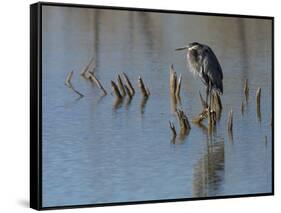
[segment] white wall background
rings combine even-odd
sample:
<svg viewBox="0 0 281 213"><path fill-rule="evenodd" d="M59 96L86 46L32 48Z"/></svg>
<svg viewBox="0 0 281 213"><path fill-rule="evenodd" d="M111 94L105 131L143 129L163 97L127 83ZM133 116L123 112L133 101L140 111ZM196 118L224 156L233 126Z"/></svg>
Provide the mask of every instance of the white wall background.
<svg viewBox="0 0 281 213"><path fill-rule="evenodd" d="M32 210L28 208L29 204L29 87L29 4L36 1L24 0L11 0L9 1L1 1L0 16L0 104L0 212L31 212ZM281 109L281 103L278 95L281 90L281 84L277 83L281 80L280 67L280 40L281 36L280 25L280 6L277 0L255 1L237 0L233 1L217 0L202 0L198 1L178 0L144 0L140 1L136 0L66 0L68 1L56 0L61 2L134 7L209 12L261 15L275 16L275 110L275 155L275 173L275 189L276 195L268 197L244 198L206 201L181 202L171 203L138 205L111 207L106 207L77 209L65 210L65 212L111 212L122 211L123 213L132 212L157 211L164 212L204 212L211 211L233 213L249 211L254 213L274 211L281 206L280 183L280 174L279 163L281 159L280 148L280 136L281 126L278 122L281 118L280 107Z"/></svg>

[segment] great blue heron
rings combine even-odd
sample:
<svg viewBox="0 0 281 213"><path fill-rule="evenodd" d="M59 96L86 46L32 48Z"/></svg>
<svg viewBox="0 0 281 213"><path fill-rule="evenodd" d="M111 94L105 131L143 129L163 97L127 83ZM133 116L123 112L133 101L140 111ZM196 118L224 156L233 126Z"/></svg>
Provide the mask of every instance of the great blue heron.
<svg viewBox="0 0 281 213"><path fill-rule="evenodd" d="M223 75L221 67L219 62L216 56L210 47L204 44L196 43L198 42L194 42L187 45L187 46L175 49L176 50L183 50L187 49L187 60L190 68L193 73L198 75L206 86L206 103L208 103L208 98L210 94L210 98L209 105L211 108L211 96L212 92L216 92L220 95L224 94L223 93Z"/></svg>

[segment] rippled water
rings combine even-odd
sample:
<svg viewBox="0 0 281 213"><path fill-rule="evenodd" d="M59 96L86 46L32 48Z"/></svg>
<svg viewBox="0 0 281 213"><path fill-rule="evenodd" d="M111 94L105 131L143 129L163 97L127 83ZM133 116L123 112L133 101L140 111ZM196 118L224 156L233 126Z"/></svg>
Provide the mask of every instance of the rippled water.
<svg viewBox="0 0 281 213"><path fill-rule="evenodd" d="M43 6L43 142L43 206L57 206L168 199L263 193L271 192L272 186L272 158L271 111L272 107L271 80L271 20L151 13L143 12L100 10L91 9ZM204 93L205 89L200 80L192 75L186 67L185 52L175 52L174 49L193 41L201 42L210 45L221 62L224 75L224 93L222 97L223 111L215 132L209 135L206 122L203 126L192 125L190 133L184 138L177 138L175 144L171 143L171 132L169 128L169 121L173 121L178 129L177 121L173 111L173 103L169 95L169 65L174 64L175 70L183 76L181 96L183 109L187 114L190 120L202 110L198 93ZM117 106L112 94L102 97L98 88L78 74L93 56L96 61L95 74L104 85L107 91L111 91L110 81L116 79L118 73L126 72L137 89L137 77L141 75L146 85L150 88L151 94L148 100L143 100L138 89L131 102L125 100ZM73 86L86 96L80 99L64 85L65 76L74 69ZM249 79L249 99L243 115L240 110L241 102L246 100L243 94L243 81ZM233 108L234 118L233 138L229 137L227 130L227 113ZM261 105L261 116L257 116L255 100L255 94L258 87L262 88Z"/></svg>

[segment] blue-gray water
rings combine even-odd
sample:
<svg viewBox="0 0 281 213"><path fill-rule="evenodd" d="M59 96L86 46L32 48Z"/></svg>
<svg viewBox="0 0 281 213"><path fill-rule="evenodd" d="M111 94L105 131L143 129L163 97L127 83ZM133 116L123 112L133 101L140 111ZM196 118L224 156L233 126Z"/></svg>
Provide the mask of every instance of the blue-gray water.
<svg viewBox="0 0 281 213"><path fill-rule="evenodd" d="M271 161L272 145L271 124L271 21L265 20L202 16L102 10L43 6L43 13L43 161L43 206L56 206L183 198L259 193L271 192L272 180ZM204 93L205 89L200 80L192 75L186 67L185 52L175 52L174 49L193 41L205 43L212 47L222 65L224 77L223 111L215 132L209 136L207 129L192 124L190 133L186 138L176 140L175 144L171 144L171 132L169 128L169 120L174 122L178 130L177 120L173 113L173 105L169 95L169 65L174 64L176 71L183 76L181 96L183 109L190 119L202 111L198 92ZM116 79L118 73L126 72L137 89L137 77L141 75L152 93L147 102L143 102L139 90L129 104L126 99L120 106L115 106L113 94L102 97L99 89L78 74L91 58L95 58L97 64L95 74L110 94L111 89L110 81ZM86 96L81 99L63 84L65 79L70 70L74 70L73 86ZM241 102L245 100L243 93L243 81L249 79L249 99L242 116L240 109ZM233 140L229 136L227 130L227 115L232 107L234 115ZM255 94L258 87L262 88L261 105L261 119L256 114Z"/></svg>

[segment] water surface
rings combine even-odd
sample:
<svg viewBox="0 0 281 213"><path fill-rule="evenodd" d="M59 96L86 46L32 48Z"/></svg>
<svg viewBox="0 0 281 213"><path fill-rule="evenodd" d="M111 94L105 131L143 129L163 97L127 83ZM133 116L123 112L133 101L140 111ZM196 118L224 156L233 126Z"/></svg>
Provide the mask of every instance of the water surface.
<svg viewBox="0 0 281 213"><path fill-rule="evenodd" d="M272 192L272 169L271 100L271 20L153 13L143 12L119 11L43 6L43 131L43 207L151 200L265 193ZM179 47L193 41L197 41L210 45L221 62L224 75L223 111L215 132L209 135L206 122L203 126L192 125L190 133L184 138L177 138L175 144L171 143L170 120L179 128L173 110L173 103L169 95L169 65L174 64L175 70L183 76L181 96L182 101L181 106L190 119L202 111L198 93L204 93L205 89L200 80L192 75L186 67L185 52L174 52L175 47ZM152 92L150 98L145 101L138 90L131 102L125 100L117 106L112 94L102 97L98 88L78 74L93 56L96 61L95 75L100 79L107 91L111 91L110 80L116 80L118 73L126 72L137 89L137 79L140 74ZM65 76L74 69L73 86L86 96L81 99L64 85ZM249 79L249 99L243 115L240 110L241 102L246 100L243 94L243 81ZM229 137L227 130L227 115L231 108L234 114L233 138ZM255 101L255 94L258 87L262 88L261 116L257 116Z"/></svg>

